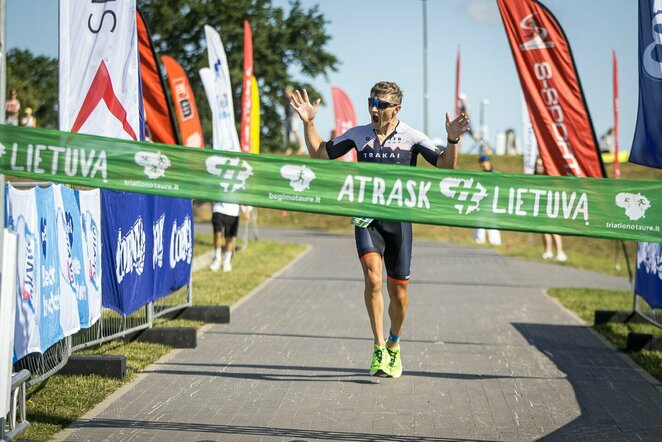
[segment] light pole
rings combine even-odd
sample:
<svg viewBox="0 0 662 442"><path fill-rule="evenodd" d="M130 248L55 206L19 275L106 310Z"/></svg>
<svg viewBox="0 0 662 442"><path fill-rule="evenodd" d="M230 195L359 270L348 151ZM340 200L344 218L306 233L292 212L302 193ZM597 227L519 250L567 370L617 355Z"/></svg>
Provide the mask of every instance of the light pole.
<svg viewBox="0 0 662 442"><path fill-rule="evenodd" d="M423 113L423 125L424 133L428 135L428 90L428 71L427 62L428 64L427 55L427 0L422 0L423 38L423 96L424 100Z"/></svg>

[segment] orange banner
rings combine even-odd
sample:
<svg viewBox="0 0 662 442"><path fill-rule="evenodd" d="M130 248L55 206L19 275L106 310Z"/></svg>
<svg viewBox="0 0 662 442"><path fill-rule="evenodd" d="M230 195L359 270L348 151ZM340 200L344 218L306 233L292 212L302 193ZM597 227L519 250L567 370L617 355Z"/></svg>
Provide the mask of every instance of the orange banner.
<svg viewBox="0 0 662 442"><path fill-rule="evenodd" d="M175 145L180 143L177 131L165 90L165 85L159 71L159 63L153 48L149 31L139 10L136 15L140 66L140 72L142 80L142 92L145 115L145 123L146 139L156 142Z"/></svg>
<svg viewBox="0 0 662 442"><path fill-rule="evenodd" d="M202 129L194 95L187 76L184 70L176 60L167 55L163 55L161 58L166 71L171 94L175 107L178 124L183 145L190 147L196 147L203 148L205 147Z"/></svg>
<svg viewBox="0 0 662 442"><path fill-rule="evenodd" d="M548 175L566 175L582 177L606 177L597 141L569 45L562 29L548 9L535 0L497 0L521 83L542 159Z"/></svg>
<svg viewBox="0 0 662 442"><path fill-rule="evenodd" d="M344 91L337 87L331 87L332 92L334 109L335 128L334 131L334 137L342 135L346 131L356 125L356 117L354 109L350 99ZM357 162L357 154L355 149L352 149L346 154L339 158L340 161L353 162Z"/></svg>
<svg viewBox="0 0 662 442"><path fill-rule="evenodd" d="M253 75L253 56L252 35L250 25L248 21L244 21L244 72L243 81L242 104L241 131L241 135L240 144L242 153L251 151L251 103L252 105L251 94L252 88L251 83L251 79Z"/></svg>

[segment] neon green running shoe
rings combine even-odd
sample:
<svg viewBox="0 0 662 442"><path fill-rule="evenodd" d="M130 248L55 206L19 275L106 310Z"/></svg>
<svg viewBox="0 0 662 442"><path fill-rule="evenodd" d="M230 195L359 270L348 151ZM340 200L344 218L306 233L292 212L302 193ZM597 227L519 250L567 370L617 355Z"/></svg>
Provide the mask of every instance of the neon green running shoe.
<svg viewBox="0 0 662 442"><path fill-rule="evenodd" d="M388 376L389 364L390 360L389 353L384 345L380 346L375 345L374 348L372 362L370 369L370 374L373 376Z"/></svg>
<svg viewBox="0 0 662 442"><path fill-rule="evenodd" d="M388 369L387 373L388 377L397 378L401 377L402 371L402 366L400 350L400 345L394 348L390 348L387 344L386 348L390 360L388 365Z"/></svg>

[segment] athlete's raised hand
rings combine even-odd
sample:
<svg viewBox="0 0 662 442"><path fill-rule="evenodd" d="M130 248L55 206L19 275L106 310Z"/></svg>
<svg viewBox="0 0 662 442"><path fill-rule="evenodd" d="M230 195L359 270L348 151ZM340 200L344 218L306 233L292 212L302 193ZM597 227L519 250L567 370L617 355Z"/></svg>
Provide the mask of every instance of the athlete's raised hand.
<svg viewBox="0 0 662 442"><path fill-rule="evenodd" d="M303 89L303 95L298 89L291 95L290 105L297 113L302 121L305 123L313 121L315 117L321 101L319 98L313 103L310 102L306 89Z"/></svg>
<svg viewBox="0 0 662 442"><path fill-rule="evenodd" d="M451 120L449 113L446 113L446 121L445 125L447 134L449 139L454 140L459 138L463 132L467 131L470 125L468 117L465 113L460 113L455 119Z"/></svg>

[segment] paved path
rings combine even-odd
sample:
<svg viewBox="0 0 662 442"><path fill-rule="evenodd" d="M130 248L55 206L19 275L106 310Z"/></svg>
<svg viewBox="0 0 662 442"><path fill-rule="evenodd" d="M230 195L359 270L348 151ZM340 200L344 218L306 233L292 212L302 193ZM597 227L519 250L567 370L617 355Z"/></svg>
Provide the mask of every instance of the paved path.
<svg viewBox="0 0 662 442"><path fill-rule="evenodd" d="M492 251L456 245L416 242L410 308L402 344L404 373L400 379L376 379L367 375L373 345L362 299L362 279L351 237L340 234L263 230L262 237L310 244L311 250L232 310L231 324L204 326L196 350L175 350L57 437L61 440L171 441L404 441L471 440L662 440L662 387L542 292L548 287L574 286L628 289L626 280L558 266L505 258Z"/></svg>

